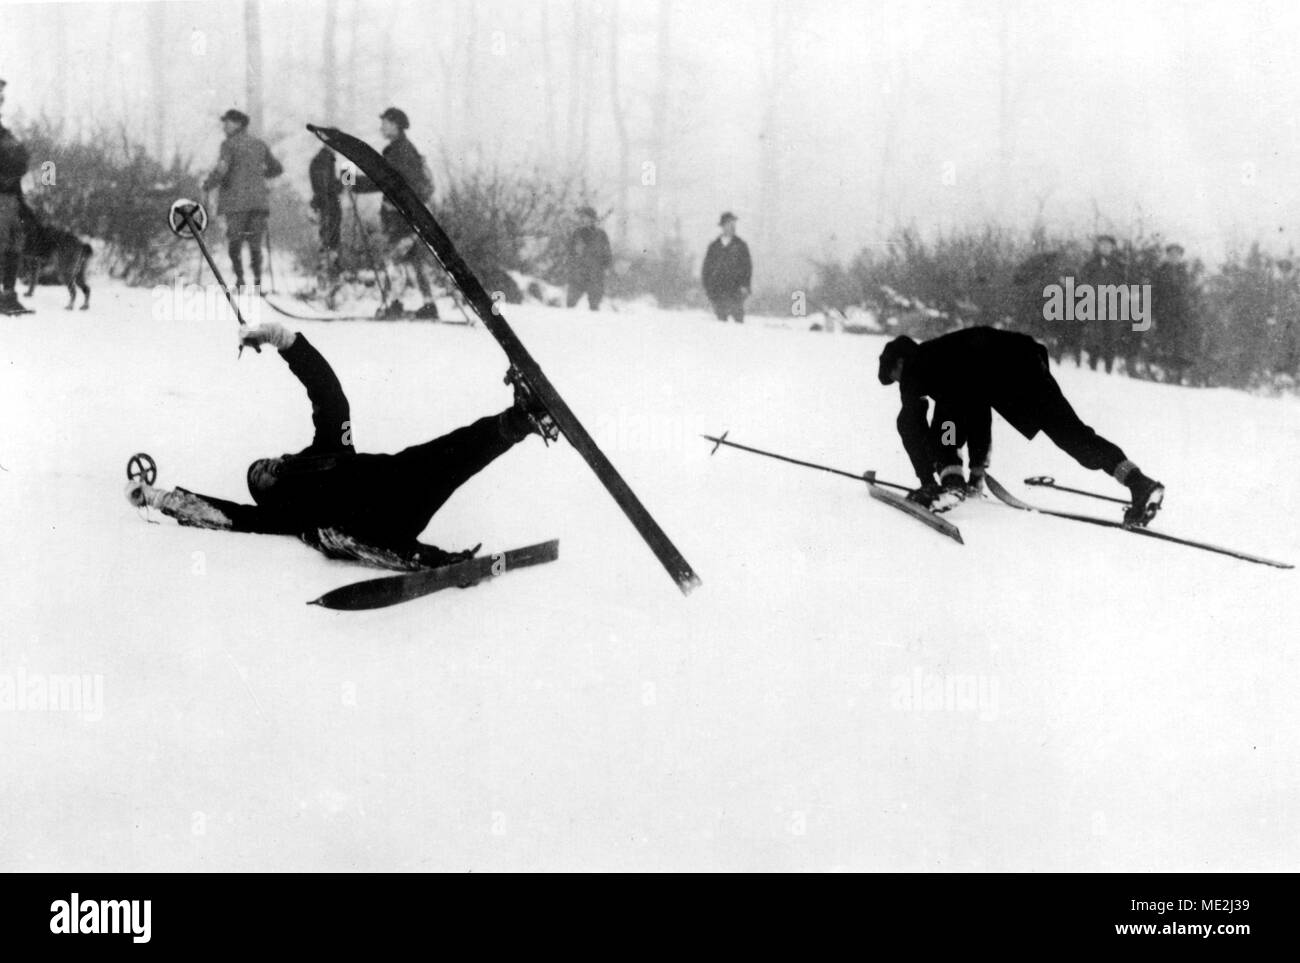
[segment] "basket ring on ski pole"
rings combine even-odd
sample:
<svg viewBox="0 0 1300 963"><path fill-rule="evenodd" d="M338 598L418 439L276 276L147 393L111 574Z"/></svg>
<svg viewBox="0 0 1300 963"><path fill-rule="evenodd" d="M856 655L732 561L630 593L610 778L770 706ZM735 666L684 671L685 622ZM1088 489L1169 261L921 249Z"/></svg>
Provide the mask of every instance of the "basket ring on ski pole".
<svg viewBox="0 0 1300 963"><path fill-rule="evenodd" d="M168 213L168 225L173 234L179 237L194 237L194 231L201 233L205 231L208 223L208 215L202 203L181 197L172 203Z"/></svg>
<svg viewBox="0 0 1300 963"><path fill-rule="evenodd" d="M1025 478L1025 484L1033 486L1046 486L1050 487L1055 485L1055 479L1051 476L1035 476L1030 478Z"/></svg>
<svg viewBox="0 0 1300 963"><path fill-rule="evenodd" d="M127 466L127 476L130 481L143 481L149 485L153 485L157 476L157 466L151 456L145 453L138 453L131 456Z"/></svg>

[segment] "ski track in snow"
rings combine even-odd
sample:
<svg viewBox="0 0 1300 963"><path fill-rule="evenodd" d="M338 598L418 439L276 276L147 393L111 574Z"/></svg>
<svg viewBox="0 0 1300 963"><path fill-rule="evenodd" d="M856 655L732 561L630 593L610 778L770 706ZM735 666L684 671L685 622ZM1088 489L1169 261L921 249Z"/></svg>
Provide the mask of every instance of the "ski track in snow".
<svg viewBox="0 0 1300 963"><path fill-rule="evenodd" d="M33 316L0 319L1 524L6 535L0 673L103 675L102 719L55 711L0 711L0 870L505 870L509 869L1286 870L1300 862L1296 574L981 503L957 510L963 548L870 499L854 482L724 449L711 458L704 432L904 483L910 472L893 428L898 394L874 381L881 338L810 334L755 319L743 327L642 307L602 313L511 306L506 317L705 583L685 601L574 451L530 439L463 488L425 534L443 547L511 548L558 536L559 562L374 613L334 613L303 603L372 571L326 560L293 540L148 525L123 499L125 460L137 450L157 457L161 484L244 499L244 469L255 457L300 449L311 436L306 395L273 352L236 359L234 322L151 320L151 293L98 282L94 311L63 312L57 290L39 290ZM1169 486L1158 528L1299 562L1300 403L1231 392L1172 388L1065 368L1057 374L1081 416ZM355 440L362 450L397 450L509 405L504 356L485 331L425 324L296 323L333 363L352 401ZM1044 438L1029 444L998 420L992 471L1030 502L1088 512L1119 509L1021 485L1032 474L1119 495L1110 479L1080 470Z"/></svg>

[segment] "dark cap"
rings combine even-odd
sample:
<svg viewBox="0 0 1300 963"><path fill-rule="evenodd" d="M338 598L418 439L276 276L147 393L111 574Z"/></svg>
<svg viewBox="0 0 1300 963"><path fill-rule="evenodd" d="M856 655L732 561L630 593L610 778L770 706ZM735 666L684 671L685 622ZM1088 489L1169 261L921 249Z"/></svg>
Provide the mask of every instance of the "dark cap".
<svg viewBox="0 0 1300 963"><path fill-rule="evenodd" d="M721 216L718 223L720 227L728 222L733 222L738 220L737 216L730 211L724 211Z"/></svg>
<svg viewBox="0 0 1300 963"><path fill-rule="evenodd" d="M240 124L246 128L251 120L248 115L236 109L233 108L226 111L220 118L221 121L232 121Z"/></svg>
<svg viewBox="0 0 1300 963"><path fill-rule="evenodd" d="M882 351L879 360L878 379L882 385L887 385L893 382L892 371L898 361L910 359L917 351L919 345L911 338L904 335L895 338L888 342Z"/></svg>
<svg viewBox="0 0 1300 963"><path fill-rule="evenodd" d="M400 109L395 107L389 107L380 115L380 119L392 122L404 131L410 128L410 122L406 113Z"/></svg>
<svg viewBox="0 0 1300 963"><path fill-rule="evenodd" d="M576 213L581 216L586 216L594 219L598 218L598 213L593 207L585 205L577 208Z"/></svg>
<svg viewBox="0 0 1300 963"><path fill-rule="evenodd" d="M1096 236L1096 243L1099 244L1107 242L1113 245L1117 245L1114 236L1107 234L1101 234Z"/></svg>

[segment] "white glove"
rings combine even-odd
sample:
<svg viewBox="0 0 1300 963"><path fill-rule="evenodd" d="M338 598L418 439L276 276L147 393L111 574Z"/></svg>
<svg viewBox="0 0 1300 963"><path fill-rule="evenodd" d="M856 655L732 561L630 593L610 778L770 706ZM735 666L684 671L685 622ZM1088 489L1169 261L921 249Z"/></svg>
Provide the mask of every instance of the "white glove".
<svg viewBox="0 0 1300 963"><path fill-rule="evenodd" d="M285 350L293 344L297 336L295 332L290 331L280 324L275 322L267 322L254 327L240 327L239 332L241 346L257 348L264 344L269 344L280 350Z"/></svg>

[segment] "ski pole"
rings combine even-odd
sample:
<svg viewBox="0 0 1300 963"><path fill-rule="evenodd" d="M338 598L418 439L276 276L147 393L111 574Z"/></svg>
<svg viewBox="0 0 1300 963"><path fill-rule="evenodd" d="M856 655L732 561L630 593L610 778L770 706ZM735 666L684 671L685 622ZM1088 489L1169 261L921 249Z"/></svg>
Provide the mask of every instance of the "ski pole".
<svg viewBox="0 0 1300 963"><path fill-rule="evenodd" d="M870 470L863 473L856 473L811 462L801 460L727 440L728 431L724 431L721 437L702 435L701 437L714 443L714 447L710 454L714 454L723 445L782 461L830 473L881 486L909 492L913 489L903 485L878 479L874 470Z"/></svg>
<svg viewBox="0 0 1300 963"><path fill-rule="evenodd" d="M270 228L268 219L265 229L265 243L267 255L267 266L271 284L272 293L278 293L276 283L274 265L274 260Z"/></svg>
<svg viewBox="0 0 1300 963"><path fill-rule="evenodd" d="M1126 506L1131 503L1127 500L1123 499L1056 484L1054 478L1050 476L1035 476L1024 480L1025 485L1054 488L1054 489L1081 495L1092 498L1121 504Z"/></svg>
<svg viewBox="0 0 1300 963"><path fill-rule="evenodd" d="M355 193L349 190L348 194L354 217L354 223L361 236L364 251L375 276L376 285L380 293L382 302L386 305L388 301L388 294L387 287L382 278L370 242L369 233L360 216Z"/></svg>
<svg viewBox="0 0 1300 963"><path fill-rule="evenodd" d="M182 198L173 203L169 212L168 223L171 230L178 237L192 237L197 243L204 259L215 277L240 326L244 328L248 324L243 317L236 300L230 291L218 267L207 248L201 235L207 224L207 216L206 211L201 204ZM260 353L260 345L254 345L254 350ZM242 356L243 344L241 343L238 354Z"/></svg>

